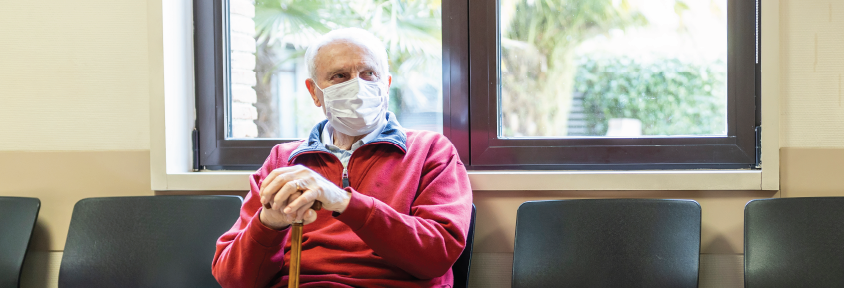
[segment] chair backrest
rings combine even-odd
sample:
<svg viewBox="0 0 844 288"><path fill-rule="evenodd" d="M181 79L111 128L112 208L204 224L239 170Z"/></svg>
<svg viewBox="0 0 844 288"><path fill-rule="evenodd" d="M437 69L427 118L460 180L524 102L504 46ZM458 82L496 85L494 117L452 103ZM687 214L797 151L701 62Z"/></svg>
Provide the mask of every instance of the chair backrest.
<svg viewBox="0 0 844 288"><path fill-rule="evenodd" d="M12 197L0 197L0 287L19 287L21 270L30 240L40 208L40 200L36 198Z"/></svg>
<svg viewBox="0 0 844 288"><path fill-rule="evenodd" d="M517 215L512 287L697 287L700 244L700 207L697 202L688 200L633 199L596 199L525 202L519 207Z"/></svg>
<svg viewBox="0 0 844 288"><path fill-rule="evenodd" d="M91 198L80 200L74 207L59 274L59 288L88 287L220 287L211 273L211 264L215 251L216 240L233 225L239 215L242 199L237 196L148 196L136 197Z"/></svg>
<svg viewBox="0 0 844 288"><path fill-rule="evenodd" d="M470 224L466 240L466 246L456 262L452 267L453 277L453 288L464 288L468 287L471 259L473 246L475 222L476 208L474 204L472 204L472 210Z"/></svg>
<svg viewBox="0 0 844 288"><path fill-rule="evenodd" d="M827 197L823 198L792 198L753 200L745 206L744 257L745 273L745 287L844 287L844 226L844 197Z"/></svg>

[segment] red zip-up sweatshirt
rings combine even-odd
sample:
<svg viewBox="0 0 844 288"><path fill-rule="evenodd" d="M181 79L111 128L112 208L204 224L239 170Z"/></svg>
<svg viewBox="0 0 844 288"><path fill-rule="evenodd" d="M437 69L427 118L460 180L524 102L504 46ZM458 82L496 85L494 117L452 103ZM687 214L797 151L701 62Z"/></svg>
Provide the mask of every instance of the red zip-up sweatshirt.
<svg viewBox="0 0 844 288"><path fill-rule="evenodd" d="M317 211L318 219L303 228L300 287L451 287L453 280L451 267L463 250L470 220L472 195L467 173L452 144L443 135L425 131L403 130L390 112L389 120L382 133L371 142L360 147L353 153L347 167L349 187L344 189L352 194L349 205L342 214L324 210ZM313 129L308 140L281 144L274 147L263 166L250 177L251 190L246 196L239 218L231 229L219 238L212 266L213 275L223 287L287 287L290 258L289 228L279 231L268 228L259 221L261 208L259 188L267 175L276 168L294 165L306 166L342 188L343 167L339 159L325 149L319 138L326 120Z"/></svg>

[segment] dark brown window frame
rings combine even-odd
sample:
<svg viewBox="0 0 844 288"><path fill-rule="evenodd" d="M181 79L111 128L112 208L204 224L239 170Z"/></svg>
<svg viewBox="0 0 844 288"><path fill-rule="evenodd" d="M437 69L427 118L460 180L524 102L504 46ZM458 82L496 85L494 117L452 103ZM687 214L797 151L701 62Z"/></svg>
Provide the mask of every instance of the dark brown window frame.
<svg viewBox="0 0 844 288"><path fill-rule="evenodd" d="M194 23L196 102L196 125L198 133L195 142L198 146L194 158L199 160L194 169L221 170L255 170L263 164L272 147L280 143L296 141L299 139L227 139L227 131L231 129L227 104L231 94L228 66L229 60L229 46L228 35L223 31L229 31L228 15L229 0L194 0Z"/></svg>
<svg viewBox="0 0 844 288"><path fill-rule="evenodd" d="M462 160L470 170L492 170L496 169L531 170L553 169L559 170L682 169L745 169L758 167L757 135L760 117L759 100L760 68L756 58L757 18L741 15L757 15L758 0L728 0L728 132L727 137L607 138L553 139L501 139L497 138L498 60L498 1L467 0L463 1L443 1L443 32L443 133L456 147ZM227 139L227 100L230 94L228 83L228 42L224 31L228 31L228 0L194 0L196 97L198 138L197 168L213 170L249 170L261 166L273 145L297 139Z"/></svg>

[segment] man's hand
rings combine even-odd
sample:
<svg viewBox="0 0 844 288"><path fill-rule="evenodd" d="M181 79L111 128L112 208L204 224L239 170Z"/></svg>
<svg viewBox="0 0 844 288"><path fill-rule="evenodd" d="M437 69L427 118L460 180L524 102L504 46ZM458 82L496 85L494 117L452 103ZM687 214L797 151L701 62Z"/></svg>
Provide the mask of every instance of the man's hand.
<svg viewBox="0 0 844 288"><path fill-rule="evenodd" d="M263 208L260 214L260 219L263 224L272 229L281 230L292 224L293 220L280 211L291 201L294 200L301 195L301 192L297 192L292 195L285 201L279 203L278 208L274 207L269 209ZM315 211L308 211L304 216L303 224L309 224L315 221L317 217Z"/></svg>
<svg viewBox="0 0 844 288"><path fill-rule="evenodd" d="M349 193L327 180L319 174L301 165L276 169L270 173L262 183L260 191L261 201L265 208L261 215L262 224L284 228L294 221L303 221L306 225L316 220L316 214L311 207L315 201L320 200L324 209L341 213L345 210L351 197ZM265 209L268 205L271 209ZM274 227L270 228L279 229Z"/></svg>

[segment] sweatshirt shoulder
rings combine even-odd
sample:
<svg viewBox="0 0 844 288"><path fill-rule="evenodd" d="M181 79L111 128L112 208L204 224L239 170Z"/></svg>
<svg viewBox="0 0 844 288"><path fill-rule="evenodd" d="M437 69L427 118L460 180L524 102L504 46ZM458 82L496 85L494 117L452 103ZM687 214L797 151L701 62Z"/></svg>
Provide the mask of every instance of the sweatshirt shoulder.
<svg viewBox="0 0 844 288"><path fill-rule="evenodd" d="M305 141L300 139L299 141L295 141L277 144L271 149L270 154L268 158L273 158L267 160L274 160L275 166L277 167L287 163L288 158L293 152L297 148Z"/></svg>
<svg viewBox="0 0 844 288"><path fill-rule="evenodd" d="M457 155L457 150L447 137L439 133L430 131L406 129L405 131L408 137L407 141L408 149L415 150L427 150L429 155L433 154L438 156Z"/></svg>
<svg viewBox="0 0 844 288"><path fill-rule="evenodd" d="M408 142L412 142L422 144L442 146L448 146L453 147L453 146L449 139L440 133L425 130L421 130L405 129L405 133L407 134Z"/></svg>

